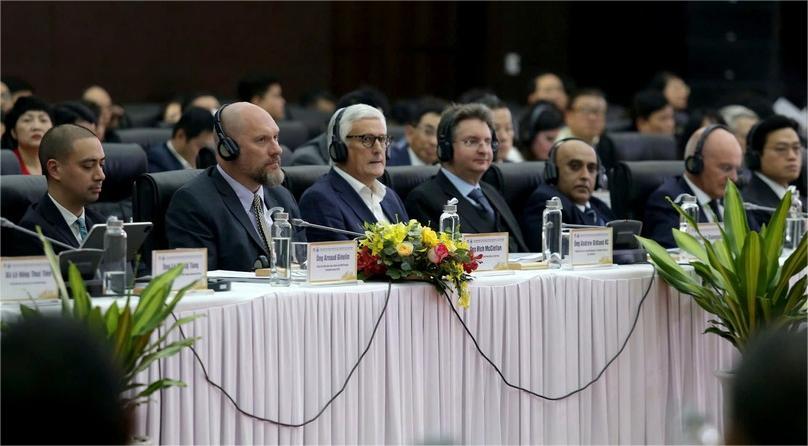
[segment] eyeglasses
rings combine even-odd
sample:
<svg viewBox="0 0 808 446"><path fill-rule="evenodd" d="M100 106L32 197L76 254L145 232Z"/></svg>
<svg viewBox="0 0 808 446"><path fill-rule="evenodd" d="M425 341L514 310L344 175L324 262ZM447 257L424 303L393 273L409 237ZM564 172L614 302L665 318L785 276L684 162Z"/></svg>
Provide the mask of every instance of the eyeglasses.
<svg viewBox="0 0 808 446"><path fill-rule="evenodd" d="M417 128L422 131L422 132L425 136L430 137L436 136L437 132L436 128L432 126L419 126L415 127Z"/></svg>
<svg viewBox="0 0 808 446"><path fill-rule="evenodd" d="M477 137L468 137L458 141L463 145L463 147L471 149L480 147L482 144L486 147L490 147L495 150L499 145L498 141L494 141L489 138L482 139Z"/></svg>
<svg viewBox="0 0 808 446"><path fill-rule="evenodd" d="M362 135L347 135L346 138L355 139L359 139L364 148L371 149L375 144L377 140L383 148L388 149L392 142L392 138L388 135L377 136L368 134L364 134Z"/></svg>

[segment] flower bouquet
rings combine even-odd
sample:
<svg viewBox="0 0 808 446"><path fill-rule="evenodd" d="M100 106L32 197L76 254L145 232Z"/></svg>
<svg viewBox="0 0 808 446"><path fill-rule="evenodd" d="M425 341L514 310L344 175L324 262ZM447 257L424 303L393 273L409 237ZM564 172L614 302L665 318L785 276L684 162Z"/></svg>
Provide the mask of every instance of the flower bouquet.
<svg viewBox="0 0 808 446"><path fill-rule="evenodd" d="M468 244L460 239L460 234L437 233L429 227L423 227L417 220L411 220L407 223L365 223L365 238L359 241L359 250L357 258L359 278L363 280L386 276L394 280L406 279L427 281L435 286L439 293L448 293L449 282L453 285L458 294L458 306L468 308L470 301L468 283L471 279L470 273L476 269L481 255L476 255L469 249Z"/></svg>

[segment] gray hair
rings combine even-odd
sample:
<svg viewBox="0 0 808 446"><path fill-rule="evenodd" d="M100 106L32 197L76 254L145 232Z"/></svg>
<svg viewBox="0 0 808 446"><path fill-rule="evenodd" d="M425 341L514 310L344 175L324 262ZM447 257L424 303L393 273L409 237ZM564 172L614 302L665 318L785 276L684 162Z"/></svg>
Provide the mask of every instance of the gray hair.
<svg viewBox="0 0 808 446"><path fill-rule="evenodd" d="M739 119L744 118L758 120L759 118L755 112L745 106L739 105L729 105L720 109L719 113L727 124L727 125L733 133L737 132L737 124Z"/></svg>
<svg viewBox="0 0 808 446"><path fill-rule="evenodd" d="M341 114L338 131L339 139L344 142L353 125L354 122L364 119L378 119L384 124L386 130L386 121L383 113L376 108L365 104L356 104L339 109L335 111L330 120L326 131L327 143L327 147L331 147L334 126L336 118Z"/></svg>

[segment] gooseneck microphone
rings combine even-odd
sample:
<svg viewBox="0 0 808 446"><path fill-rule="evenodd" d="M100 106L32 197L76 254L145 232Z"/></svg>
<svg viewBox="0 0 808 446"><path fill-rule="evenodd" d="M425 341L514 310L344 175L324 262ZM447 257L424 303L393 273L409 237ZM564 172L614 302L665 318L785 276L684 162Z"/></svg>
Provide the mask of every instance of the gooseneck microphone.
<svg viewBox="0 0 808 446"><path fill-rule="evenodd" d="M299 218L293 218L292 221L292 225L297 227L308 228L312 228L327 231L349 235L356 237L365 237L365 234L357 232L341 229L324 226L310 223Z"/></svg>
<svg viewBox="0 0 808 446"><path fill-rule="evenodd" d="M748 202L744 202L744 209L748 210L768 212L769 213L774 213L776 210L776 208L763 206L754 203ZM804 217L808 216L808 213L802 212L801 211L800 216Z"/></svg>
<svg viewBox="0 0 808 446"><path fill-rule="evenodd" d="M0 217L0 226L7 228L13 229L34 237L38 239L40 235L36 232L20 226L15 224L6 218L4 217ZM74 250L78 248L64 243L47 236L42 236L52 244L70 250Z"/></svg>

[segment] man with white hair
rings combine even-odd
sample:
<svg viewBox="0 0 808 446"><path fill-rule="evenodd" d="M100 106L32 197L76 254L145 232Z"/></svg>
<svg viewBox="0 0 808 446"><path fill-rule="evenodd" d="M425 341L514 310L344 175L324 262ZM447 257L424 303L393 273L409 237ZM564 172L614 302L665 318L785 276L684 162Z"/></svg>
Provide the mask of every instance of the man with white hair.
<svg viewBox="0 0 808 446"><path fill-rule="evenodd" d="M745 153L747 148L747 136L750 130L759 120L758 115L750 109L741 105L729 105L720 109L719 113L727 124L728 127L737 138L743 152Z"/></svg>
<svg viewBox="0 0 808 446"><path fill-rule="evenodd" d="M355 104L336 111L330 121L326 132L329 155L334 164L329 172L315 182L301 197L300 206L303 217L311 223L349 231L362 232L364 222L405 222L409 220L402 201L395 191L385 186L378 180L385 172L387 151L391 143L384 116L378 109L364 104ZM352 238L346 235L309 228L307 232L308 241L343 240Z"/></svg>

